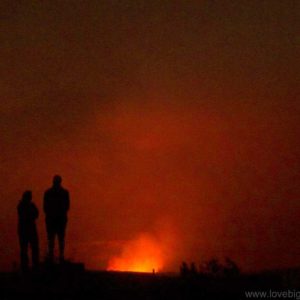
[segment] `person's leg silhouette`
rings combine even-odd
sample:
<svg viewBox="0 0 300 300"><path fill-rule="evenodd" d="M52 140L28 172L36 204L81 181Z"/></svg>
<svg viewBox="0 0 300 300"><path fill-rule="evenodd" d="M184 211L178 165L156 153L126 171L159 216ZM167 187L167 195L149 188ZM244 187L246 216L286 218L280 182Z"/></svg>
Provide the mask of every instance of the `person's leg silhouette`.
<svg viewBox="0 0 300 300"><path fill-rule="evenodd" d="M46 227L47 227L47 231L48 247L48 259L51 264L54 260L54 251L55 233L55 228L53 228L53 224L50 223L52 222L47 222Z"/></svg>
<svg viewBox="0 0 300 300"><path fill-rule="evenodd" d="M28 256L28 239L24 236L20 236L20 250L21 268L23 272L29 271L28 270L28 265L29 261Z"/></svg>
<svg viewBox="0 0 300 300"><path fill-rule="evenodd" d="M62 225L60 229L59 227L58 234L59 251L59 257L60 263L63 263L64 261L64 257L65 241L65 225Z"/></svg>
<svg viewBox="0 0 300 300"><path fill-rule="evenodd" d="M38 267L39 263L39 242L38 238L37 233L35 233L31 240L32 259L32 265L35 270Z"/></svg>

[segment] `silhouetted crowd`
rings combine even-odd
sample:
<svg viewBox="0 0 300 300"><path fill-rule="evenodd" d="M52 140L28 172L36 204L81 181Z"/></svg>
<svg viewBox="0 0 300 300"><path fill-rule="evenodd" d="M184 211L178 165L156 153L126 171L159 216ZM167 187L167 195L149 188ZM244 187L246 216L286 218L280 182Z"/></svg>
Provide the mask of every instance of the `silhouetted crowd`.
<svg viewBox="0 0 300 300"><path fill-rule="evenodd" d="M62 187L62 177L56 174L53 179L53 186L45 191L43 202L43 208L45 215L46 227L48 243L48 251L47 260L50 264L54 262L54 251L55 239L57 236L59 247L59 259L60 263L64 263L65 234L67 223L67 214L70 207L69 191ZM22 198L19 203L17 208L18 212L18 231L20 247L20 251L21 267L23 271L27 271L29 268L29 262L28 249L30 245L32 255L32 268L35 269L39 266L39 239L36 224L36 220L39 216L39 212L36 206L32 201L32 192L28 190L24 192Z"/></svg>
<svg viewBox="0 0 300 300"><path fill-rule="evenodd" d="M208 261L203 263L197 268L196 264L193 262L189 264L183 261L180 267L180 273L182 277L194 277L198 276L215 277L213 278L220 277L234 277L239 275L240 274L240 270L236 263L232 260L230 258L226 257L224 263L222 263L217 259L214 258Z"/></svg>

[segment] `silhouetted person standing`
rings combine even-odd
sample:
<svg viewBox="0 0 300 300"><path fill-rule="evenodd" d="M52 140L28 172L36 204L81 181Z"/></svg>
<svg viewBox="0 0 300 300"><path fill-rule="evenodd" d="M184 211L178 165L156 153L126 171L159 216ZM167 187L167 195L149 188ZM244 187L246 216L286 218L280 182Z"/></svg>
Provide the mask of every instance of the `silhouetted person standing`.
<svg viewBox="0 0 300 300"><path fill-rule="evenodd" d="M20 249L21 267L23 271L27 271L29 263L28 252L28 246L30 245L32 253L32 264L33 268L37 268L39 261L39 244L37 230L35 221L38 217L39 212L35 205L32 201L32 191L25 191L19 203L17 208L18 212L18 232L20 245Z"/></svg>
<svg viewBox="0 0 300 300"><path fill-rule="evenodd" d="M67 213L69 209L70 204L69 197L69 192L61 186L62 179L59 175L55 175L53 179L53 186L45 192L44 197L44 210L46 217L46 225L48 240L48 254L50 262L53 262L54 256L54 246L55 238L57 235L59 244L59 255L60 263L64 261L65 232L67 222Z"/></svg>

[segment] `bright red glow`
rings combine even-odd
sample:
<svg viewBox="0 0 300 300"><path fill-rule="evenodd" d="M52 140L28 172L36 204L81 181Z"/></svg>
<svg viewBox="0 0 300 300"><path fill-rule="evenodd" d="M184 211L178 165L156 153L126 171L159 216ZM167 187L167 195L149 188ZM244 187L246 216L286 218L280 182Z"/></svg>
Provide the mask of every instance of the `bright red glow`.
<svg viewBox="0 0 300 300"><path fill-rule="evenodd" d="M114 257L109 261L108 265L107 270L116 271L121 271L144 272L153 272L153 270L158 271L163 267L163 262L162 251L156 240L146 235L142 235L135 240L129 242L125 244L120 256Z"/></svg>

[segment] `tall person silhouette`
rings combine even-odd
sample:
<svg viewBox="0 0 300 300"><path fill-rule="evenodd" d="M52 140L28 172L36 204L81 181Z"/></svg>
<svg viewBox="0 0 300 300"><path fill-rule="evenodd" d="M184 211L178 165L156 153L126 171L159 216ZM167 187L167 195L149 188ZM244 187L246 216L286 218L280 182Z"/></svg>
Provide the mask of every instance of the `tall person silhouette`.
<svg viewBox="0 0 300 300"><path fill-rule="evenodd" d="M32 201L32 191L25 191L17 207L18 215L18 231L20 246L20 251L21 265L22 271L27 271L29 268L28 247L30 244L32 255L32 264L33 268L37 268L39 261L39 244L37 230L35 221L38 217L39 213L37 208Z"/></svg>
<svg viewBox="0 0 300 300"><path fill-rule="evenodd" d="M46 217L46 225L48 241L48 257L50 262L53 262L54 258L54 249L55 237L58 236L59 250L59 257L60 263L64 261L65 234L67 222L67 213L69 209L70 205L69 194L68 190L64 189L61 184L62 180L61 176L55 175L53 179L53 186L45 192L44 197L44 210Z"/></svg>

